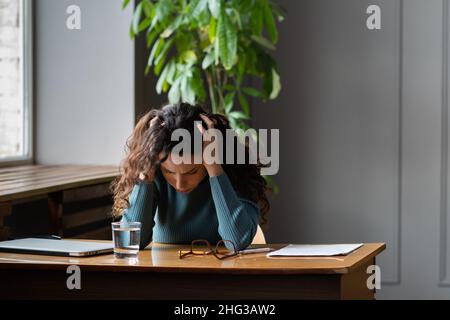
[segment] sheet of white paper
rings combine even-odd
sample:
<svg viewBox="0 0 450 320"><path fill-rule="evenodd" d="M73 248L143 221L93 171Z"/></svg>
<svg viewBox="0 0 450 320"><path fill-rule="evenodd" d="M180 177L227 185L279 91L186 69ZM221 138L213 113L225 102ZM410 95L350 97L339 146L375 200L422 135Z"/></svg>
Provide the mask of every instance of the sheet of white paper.
<svg viewBox="0 0 450 320"><path fill-rule="evenodd" d="M268 257L285 256L328 256L345 255L357 249L364 244L360 243L358 244L342 244L310 245L306 245L291 244L278 250L271 252L267 254Z"/></svg>

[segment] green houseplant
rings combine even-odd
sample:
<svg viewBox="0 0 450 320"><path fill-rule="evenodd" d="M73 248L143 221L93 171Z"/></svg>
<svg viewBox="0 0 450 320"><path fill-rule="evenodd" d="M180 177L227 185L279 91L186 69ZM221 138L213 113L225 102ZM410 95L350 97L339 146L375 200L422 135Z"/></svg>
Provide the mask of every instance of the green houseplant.
<svg viewBox="0 0 450 320"><path fill-rule="evenodd" d="M158 94L166 93L170 102L208 103L214 113L222 113L228 118L233 128L247 129L250 116L249 98L256 98L264 100L275 99L280 91L281 85L276 63L271 54L278 39L276 22L284 19L284 10L271 0L136 0L130 31L131 39L145 32L147 46L150 50L146 71L146 75L152 69L157 79L156 90ZM124 0L122 7L127 7L131 0Z"/></svg>

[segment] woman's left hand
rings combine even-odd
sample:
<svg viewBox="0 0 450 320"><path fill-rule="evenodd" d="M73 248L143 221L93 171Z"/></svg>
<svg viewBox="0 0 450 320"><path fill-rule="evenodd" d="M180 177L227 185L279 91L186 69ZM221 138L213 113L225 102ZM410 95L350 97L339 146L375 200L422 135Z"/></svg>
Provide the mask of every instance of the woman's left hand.
<svg viewBox="0 0 450 320"><path fill-rule="evenodd" d="M218 163L214 163L210 164L206 163L204 158L202 156L203 160L203 164L205 167L210 177L221 175L224 171L222 165ZM216 145L210 147L213 149L218 150L216 139L212 139L211 135L208 135L208 134L200 123L197 126L202 135L203 141L203 150L205 150L205 147L211 144L215 144ZM200 114L200 116L204 121L207 125L208 129L214 129L214 122L204 114Z"/></svg>

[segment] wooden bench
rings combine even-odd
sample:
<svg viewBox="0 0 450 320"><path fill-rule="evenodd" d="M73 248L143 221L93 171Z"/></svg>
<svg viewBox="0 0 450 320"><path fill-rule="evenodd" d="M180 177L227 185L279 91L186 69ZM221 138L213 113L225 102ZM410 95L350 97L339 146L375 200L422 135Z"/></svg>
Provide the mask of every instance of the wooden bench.
<svg viewBox="0 0 450 320"><path fill-rule="evenodd" d="M84 165L27 165L0 169L0 240L7 239L10 233L4 222L5 218L12 214L14 206L21 203L43 198L47 198L49 234L53 234L67 237L74 236L81 238L95 237L109 232L105 225L104 230L83 234L63 235L65 230L75 229L85 224L107 219L112 207L112 198L109 186L115 177L119 174L118 167L112 166Z"/></svg>

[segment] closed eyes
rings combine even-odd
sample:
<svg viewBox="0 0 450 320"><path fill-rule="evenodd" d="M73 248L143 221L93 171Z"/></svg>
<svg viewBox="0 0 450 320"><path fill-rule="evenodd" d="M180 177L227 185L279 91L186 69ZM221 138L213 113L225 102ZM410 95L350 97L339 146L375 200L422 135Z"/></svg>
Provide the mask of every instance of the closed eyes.
<svg viewBox="0 0 450 320"><path fill-rule="evenodd" d="M190 171L189 172L183 173L181 174L184 175L192 175L196 174L198 170L196 169ZM176 173L165 169L164 171L168 174L174 174Z"/></svg>

